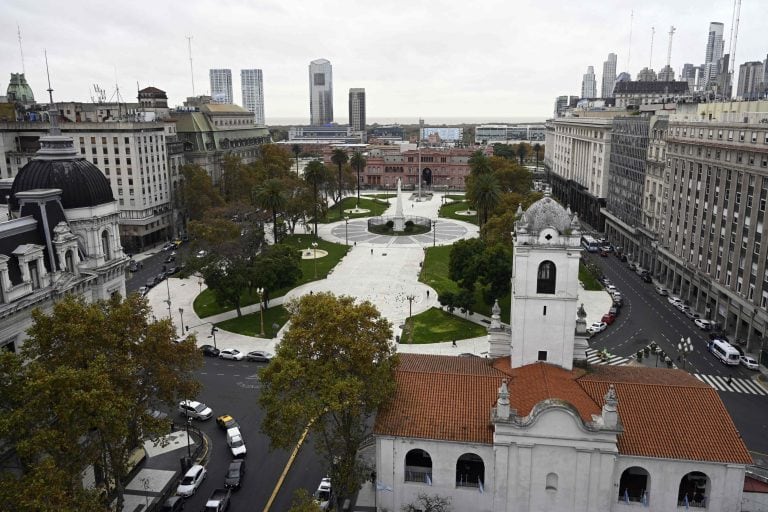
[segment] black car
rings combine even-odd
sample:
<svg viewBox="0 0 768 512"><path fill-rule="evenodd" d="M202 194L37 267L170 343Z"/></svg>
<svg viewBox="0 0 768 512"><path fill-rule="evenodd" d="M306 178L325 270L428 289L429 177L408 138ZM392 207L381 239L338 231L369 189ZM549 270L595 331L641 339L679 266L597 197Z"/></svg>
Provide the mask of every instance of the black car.
<svg viewBox="0 0 768 512"><path fill-rule="evenodd" d="M167 499L160 508L160 512L178 512L183 510L184 504L183 498L179 496L174 496Z"/></svg>
<svg viewBox="0 0 768 512"><path fill-rule="evenodd" d="M217 348L213 346L209 345L205 344L207 345L202 345L200 348L204 356L213 357L218 357L220 352L221 351Z"/></svg>
<svg viewBox="0 0 768 512"><path fill-rule="evenodd" d="M245 460L241 459L231 461L228 469L224 484L226 488L239 489L245 472Z"/></svg>
<svg viewBox="0 0 768 512"><path fill-rule="evenodd" d="M641 276L642 281L646 282L647 283L651 283L652 281L650 274L646 273Z"/></svg>
<svg viewBox="0 0 768 512"><path fill-rule="evenodd" d="M725 332L717 330L718 331L712 331L708 333L709 339L720 339L725 341L730 342Z"/></svg>

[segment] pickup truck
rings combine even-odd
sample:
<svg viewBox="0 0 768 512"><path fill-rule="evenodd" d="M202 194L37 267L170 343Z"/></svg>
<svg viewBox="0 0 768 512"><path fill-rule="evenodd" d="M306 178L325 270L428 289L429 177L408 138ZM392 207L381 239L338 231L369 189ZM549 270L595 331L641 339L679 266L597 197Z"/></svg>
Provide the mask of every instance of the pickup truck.
<svg viewBox="0 0 768 512"><path fill-rule="evenodd" d="M214 490L205 505L204 512L225 512L228 508L232 491L229 489L220 488Z"/></svg>

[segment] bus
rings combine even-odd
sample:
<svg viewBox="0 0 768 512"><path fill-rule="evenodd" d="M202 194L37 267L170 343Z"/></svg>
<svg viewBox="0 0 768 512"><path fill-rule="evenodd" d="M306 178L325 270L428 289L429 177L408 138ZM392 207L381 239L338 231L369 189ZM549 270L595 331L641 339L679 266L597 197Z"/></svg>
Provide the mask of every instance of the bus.
<svg viewBox="0 0 768 512"><path fill-rule="evenodd" d="M592 237L588 235L583 235L581 239L582 244L585 249L589 252L597 252L599 249L599 245L597 241Z"/></svg>
<svg viewBox="0 0 768 512"><path fill-rule="evenodd" d="M734 347L724 340L715 339L710 342L709 348L710 352L727 365L739 365L740 361L740 354Z"/></svg>

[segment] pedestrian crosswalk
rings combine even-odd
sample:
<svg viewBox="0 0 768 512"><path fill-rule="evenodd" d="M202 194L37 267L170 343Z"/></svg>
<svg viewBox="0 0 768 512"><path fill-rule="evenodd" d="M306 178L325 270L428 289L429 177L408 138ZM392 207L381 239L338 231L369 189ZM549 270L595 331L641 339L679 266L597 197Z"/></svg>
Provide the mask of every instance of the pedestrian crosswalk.
<svg viewBox="0 0 768 512"><path fill-rule="evenodd" d="M588 348L586 349L587 363L594 365L624 365L628 363L630 359L628 358L608 353L607 351L605 357L600 353L603 351L598 351L594 349Z"/></svg>
<svg viewBox="0 0 768 512"><path fill-rule="evenodd" d="M727 377L715 376L711 375L693 374L696 378L719 391L737 392L741 393L759 395L768 395L768 392L758 384L747 378L732 378L729 382Z"/></svg>

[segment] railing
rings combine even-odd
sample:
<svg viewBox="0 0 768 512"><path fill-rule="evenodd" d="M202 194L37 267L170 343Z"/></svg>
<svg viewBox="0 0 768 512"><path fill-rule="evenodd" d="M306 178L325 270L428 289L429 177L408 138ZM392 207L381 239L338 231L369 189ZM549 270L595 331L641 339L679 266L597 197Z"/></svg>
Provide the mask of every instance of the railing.
<svg viewBox="0 0 768 512"><path fill-rule="evenodd" d="M405 482L414 482L425 483L431 485L432 477L432 472L431 468L417 468L412 467L410 470L406 468L405 473Z"/></svg>

